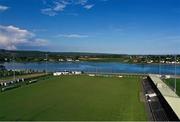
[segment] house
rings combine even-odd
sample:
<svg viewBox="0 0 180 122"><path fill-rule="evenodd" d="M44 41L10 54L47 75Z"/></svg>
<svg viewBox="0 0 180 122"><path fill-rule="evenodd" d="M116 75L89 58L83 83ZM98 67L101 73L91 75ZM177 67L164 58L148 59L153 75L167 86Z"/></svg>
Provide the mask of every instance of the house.
<svg viewBox="0 0 180 122"><path fill-rule="evenodd" d="M60 62L63 62L65 60L63 59L59 59Z"/></svg>
<svg viewBox="0 0 180 122"><path fill-rule="evenodd" d="M0 86L3 86L3 82L2 83L1 81Z"/></svg>
<svg viewBox="0 0 180 122"><path fill-rule="evenodd" d="M165 63L165 61L160 61L160 63Z"/></svg>
<svg viewBox="0 0 180 122"><path fill-rule="evenodd" d="M21 81L24 82L24 78L22 78Z"/></svg>
<svg viewBox="0 0 180 122"><path fill-rule="evenodd" d="M7 83L6 82L2 85L7 86Z"/></svg>
<svg viewBox="0 0 180 122"><path fill-rule="evenodd" d="M70 62L74 61L70 58L65 59L69 62Z"/></svg>
<svg viewBox="0 0 180 122"><path fill-rule="evenodd" d="M147 63L151 64L149 63L153 63L153 60L151 60L147 62Z"/></svg>

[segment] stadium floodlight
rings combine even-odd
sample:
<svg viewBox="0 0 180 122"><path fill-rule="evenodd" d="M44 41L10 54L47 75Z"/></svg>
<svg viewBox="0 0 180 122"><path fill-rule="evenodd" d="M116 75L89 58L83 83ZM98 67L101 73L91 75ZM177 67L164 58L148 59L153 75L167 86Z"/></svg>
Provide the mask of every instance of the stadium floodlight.
<svg viewBox="0 0 180 122"><path fill-rule="evenodd" d="M161 77L161 56L159 54L159 74Z"/></svg>
<svg viewBox="0 0 180 122"><path fill-rule="evenodd" d="M44 54L46 55L46 76L47 74L47 66L48 54Z"/></svg>
<svg viewBox="0 0 180 122"><path fill-rule="evenodd" d="M148 59L148 55L146 55L145 58L145 65L147 66ZM148 71L147 73L144 66L144 75L145 77L148 73Z"/></svg>
<svg viewBox="0 0 180 122"><path fill-rule="evenodd" d="M15 71L15 57L13 52L13 80L15 81L16 80Z"/></svg>
<svg viewBox="0 0 180 122"><path fill-rule="evenodd" d="M175 72L174 76L175 80L174 78L174 91L176 94L176 68L177 56L175 54L175 63L174 61L175 65L175 70L174 74Z"/></svg>
<svg viewBox="0 0 180 122"><path fill-rule="evenodd" d="M96 75L97 73L97 66L96 68Z"/></svg>

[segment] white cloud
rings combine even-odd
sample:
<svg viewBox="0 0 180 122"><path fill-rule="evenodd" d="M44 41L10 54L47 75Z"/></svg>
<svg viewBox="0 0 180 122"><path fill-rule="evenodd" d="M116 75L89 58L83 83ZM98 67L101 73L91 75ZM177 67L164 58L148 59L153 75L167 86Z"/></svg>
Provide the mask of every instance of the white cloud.
<svg viewBox="0 0 180 122"><path fill-rule="evenodd" d="M65 7L66 9L67 4L70 4L68 2L64 1L60 2L54 2L55 5L53 9L55 11L64 11Z"/></svg>
<svg viewBox="0 0 180 122"><path fill-rule="evenodd" d="M41 13L49 16L53 16L57 15L57 12L53 11L53 9L49 8L45 8L47 9L41 9Z"/></svg>
<svg viewBox="0 0 180 122"><path fill-rule="evenodd" d="M72 38L85 38L90 37L88 35L74 34L59 34L57 37Z"/></svg>
<svg viewBox="0 0 180 122"><path fill-rule="evenodd" d="M88 10L92 8L93 7L95 6L92 4L90 5L85 5L84 8Z"/></svg>
<svg viewBox="0 0 180 122"><path fill-rule="evenodd" d="M1 5L0 6L0 12L7 11L5 10L9 9L9 7Z"/></svg>
<svg viewBox="0 0 180 122"><path fill-rule="evenodd" d="M17 49L17 46L22 45L38 46L42 46L46 44L47 42L46 40L42 39L40 39L36 38L35 34L28 31L29 30L21 29L19 28L11 25L9 26L4 26L0 25L0 48L3 48L11 50L16 49Z"/></svg>
<svg viewBox="0 0 180 122"><path fill-rule="evenodd" d="M47 7L48 8L41 9L41 13L47 15L51 16L55 16L58 15L59 12L63 12L68 6L80 6L88 10L92 8L93 6L94 8L95 3L94 1L92 5L92 0L90 3L90 0L53 0L49 2L46 2L49 0L43 0L43 2Z"/></svg>
<svg viewBox="0 0 180 122"><path fill-rule="evenodd" d="M41 9L41 13L47 15L51 16L55 16L59 14L57 13L60 12L64 11L64 9L68 6L66 5L70 4L68 0L58 0L60 1L55 1L51 4L54 4L50 6L49 4L50 7L49 8Z"/></svg>
<svg viewBox="0 0 180 122"><path fill-rule="evenodd" d="M77 4L86 5L84 4L88 3L88 0L77 0L76 3Z"/></svg>

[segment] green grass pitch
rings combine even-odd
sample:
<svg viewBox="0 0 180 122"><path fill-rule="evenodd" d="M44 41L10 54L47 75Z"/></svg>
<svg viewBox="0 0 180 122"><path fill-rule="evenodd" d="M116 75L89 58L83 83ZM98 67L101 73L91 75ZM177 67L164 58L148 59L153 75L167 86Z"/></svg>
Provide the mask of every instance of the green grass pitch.
<svg viewBox="0 0 180 122"><path fill-rule="evenodd" d="M166 79L165 81L173 90L174 86L174 83L175 79L173 78L169 79ZM180 79L176 79L176 83L177 93L180 97Z"/></svg>
<svg viewBox="0 0 180 122"><path fill-rule="evenodd" d="M144 103L140 101L139 95L140 91L140 81L139 77L124 78L108 77L100 77L78 76L62 76L60 77L52 77L48 79L42 80L36 83L28 85L15 89L0 93L0 120L63 120L87 120L91 121L96 120L108 120L106 121L115 120L147 120Z"/></svg>

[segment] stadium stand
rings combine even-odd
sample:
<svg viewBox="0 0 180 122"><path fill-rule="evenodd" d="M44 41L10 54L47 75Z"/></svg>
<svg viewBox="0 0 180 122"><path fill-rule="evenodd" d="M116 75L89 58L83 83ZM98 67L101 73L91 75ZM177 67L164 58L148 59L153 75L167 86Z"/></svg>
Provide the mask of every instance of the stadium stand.
<svg viewBox="0 0 180 122"><path fill-rule="evenodd" d="M162 81L158 75L154 75L150 74L147 79L148 79L149 82L152 87L152 88L157 95L157 98L155 97L154 99L159 99L160 104L158 106L158 103L151 102L152 106L155 107L155 106L158 107L162 106L162 108L163 108L165 112L164 113L166 114L162 115L162 112L158 112L157 109L156 110L157 113L154 115L162 116L160 120L158 121L164 121L162 120L167 119L171 121L179 121L180 119L180 97ZM158 110L161 111L161 108ZM151 101L153 101L152 99Z"/></svg>

